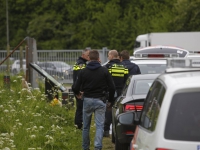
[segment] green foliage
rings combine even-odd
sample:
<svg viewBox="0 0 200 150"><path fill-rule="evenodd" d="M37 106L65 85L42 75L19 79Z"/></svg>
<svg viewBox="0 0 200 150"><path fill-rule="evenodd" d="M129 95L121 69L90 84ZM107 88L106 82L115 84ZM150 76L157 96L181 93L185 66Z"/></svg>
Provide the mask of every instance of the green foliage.
<svg viewBox="0 0 200 150"><path fill-rule="evenodd" d="M86 1L78 0L42 0L27 1L23 0L8 0L9 11L9 33L10 37L9 39L11 47L16 47L21 40L28 36L34 37L37 41L37 49L82 49L85 47L90 47L98 49L105 47L111 49L124 50L122 49L133 50L134 41L137 35L149 32L190 31L200 31L200 22L199 18L200 14L200 0L148 0L148 2L145 0L136 1L132 0L84 0ZM0 30L5 32L0 33L0 49L6 49L6 0L0 0L1 9L0 10Z"/></svg>
<svg viewBox="0 0 200 150"><path fill-rule="evenodd" d="M172 31L200 31L200 10L199 8L200 4L200 0L193 0L195 1L187 0L177 0L177 4L176 2L173 9L174 14L174 18L171 20L170 25L171 28L169 29Z"/></svg>

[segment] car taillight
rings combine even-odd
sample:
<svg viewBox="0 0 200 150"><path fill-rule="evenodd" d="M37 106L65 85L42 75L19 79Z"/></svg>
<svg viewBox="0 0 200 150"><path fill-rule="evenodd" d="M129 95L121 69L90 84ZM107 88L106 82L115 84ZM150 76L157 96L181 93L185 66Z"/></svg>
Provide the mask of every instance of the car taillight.
<svg viewBox="0 0 200 150"><path fill-rule="evenodd" d="M147 54L148 53L144 53L142 54L135 54L133 55L137 58L168 58L179 57L179 55L177 54L172 53L168 54L164 53L160 54L153 53Z"/></svg>
<svg viewBox="0 0 200 150"><path fill-rule="evenodd" d="M128 111L134 111L132 110L139 111L140 111L144 108L142 107L144 106L140 105L126 104L125 107L125 109L123 110Z"/></svg>
<svg viewBox="0 0 200 150"><path fill-rule="evenodd" d="M157 148L154 150L171 150L173 149L161 148Z"/></svg>
<svg viewBox="0 0 200 150"><path fill-rule="evenodd" d="M154 57L152 58L164 58L166 56L163 54L148 54L148 57L150 58Z"/></svg>
<svg viewBox="0 0 200 150"><path fill-rule="evenodd" d="M126 131L125 134L128 135L133 135L135 133L132 131Z"/></svg>

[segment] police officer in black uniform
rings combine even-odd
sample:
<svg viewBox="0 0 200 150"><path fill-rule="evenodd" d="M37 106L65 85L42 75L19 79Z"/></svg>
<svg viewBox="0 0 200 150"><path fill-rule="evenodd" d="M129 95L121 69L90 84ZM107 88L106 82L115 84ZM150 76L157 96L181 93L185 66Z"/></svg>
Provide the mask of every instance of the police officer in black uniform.
<svg viewBox="0 0 200 150"><path fill-rule="evenodd" d="M123 65L128 68L129 74L130 75L132 75L141 74L141 72L139 66L136 64L131 62L130 60L130 56L129 51L125 50L123 50L120 54L121 60Z"/></svg>
<svg viewBox="0 0 200 150"><path fill-rule="evenodd" d="M116 88L115 91L115 100L119 95L120 97L123 88L128 77L128 70L120 61L119 56L117 50L110 50L108 53L108 59L109 61L105 66L109 71L112 77ZM108 104L108 108L107 108L105 116L104 131L104 137L109 137L109 134L110 126L112 122L112 112L111 108L112 104Z"/></svg>
<svg viewBox="0 0 200 150"><path fill-rule="evenodd" d="M83 50L82 54L77 60L74 66L73 67L73 84L75 84L78 74L80 71L81 70L85 68L86 67L86 63L89 59L89 54L90 48L85 48L87 49ZM82 115L83 105L83 101L79 99L76 96L76 107L75 118L74 122L78 129L82 129L82 123L83 125L82 121L83 123Z"/></svg>

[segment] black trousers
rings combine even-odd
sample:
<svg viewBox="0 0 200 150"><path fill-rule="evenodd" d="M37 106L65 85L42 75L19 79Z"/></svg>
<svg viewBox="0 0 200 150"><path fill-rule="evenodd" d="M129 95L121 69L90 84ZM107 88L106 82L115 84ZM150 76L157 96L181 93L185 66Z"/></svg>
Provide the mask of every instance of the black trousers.
<svg viewBox="0 0 200 150"><path fill-rule="evenodd" d="M105 114L105 118L104 127L104 131L109 131L110 130L110 126L112 122L112 109L111 108L107 108Z"/></svg>
<svg viewBox="0 0 200 150"><path fill-rule="evenodd" d="M112 107L111 107L110 107L106 109L105 115L104 130L105 131L109 131L110 130L110 126L112 123ZM119 97L121 94L122 89L117 89L116 92L117 92L117 96L115 99L114 102L115 100L116 101L117 97ZM113 101L113 103L113 104L110 105L112 106L114 103Z"/></svg>
<svg viewBox="0 0 200 150"><path fill-rule="evenodd" d="M74 123L75 121L75 125L77 125L80 130L82 128L83 120L83 100L81 99L77 99L76 97L76 107L75 118Z"/></svg>

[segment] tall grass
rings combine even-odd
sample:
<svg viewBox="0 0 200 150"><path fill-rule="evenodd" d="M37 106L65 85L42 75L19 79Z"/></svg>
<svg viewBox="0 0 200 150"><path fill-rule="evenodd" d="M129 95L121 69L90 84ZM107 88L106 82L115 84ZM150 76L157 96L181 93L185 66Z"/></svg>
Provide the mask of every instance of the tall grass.
<svg viewBox="0 0 200 150"><path fill-rule="evenodd" d="M10 84L10 88L6 88L6 87L3 81L3 75L0 75L0 79L2 79L2 82L0 82L0 149L3 150L77 150L81 149L82 137L82 133L74 127L74 107L69 107L51 106L47 101L44 92L44 87L41 92L41 89L23 88L22 85L22 76L11 76Z"/></svg>
<svg viewBox="0 0 200 150"><path fill-rule="evenodd" d="M22 83L22 76L11 76L10 83L10 88L7 87L3 81L4 76L0 74L0 80L3 80L0 83L0 150L82 150L82 131L76 129L74 125L74 121L75 107L71 105L59 106L52 106L48 103L44 93L44 83L40 82L39 85L40 88L35 89L31 88L23 88ZM103 138L103 150L113 150L113 145L110 138ZM90 144L91 142L90 150L94 149L94 138L95 130L94 119L91 125L90 135L91 139Z"/></svg>

